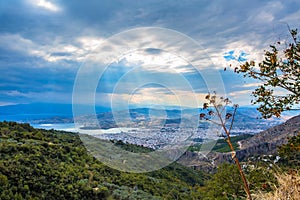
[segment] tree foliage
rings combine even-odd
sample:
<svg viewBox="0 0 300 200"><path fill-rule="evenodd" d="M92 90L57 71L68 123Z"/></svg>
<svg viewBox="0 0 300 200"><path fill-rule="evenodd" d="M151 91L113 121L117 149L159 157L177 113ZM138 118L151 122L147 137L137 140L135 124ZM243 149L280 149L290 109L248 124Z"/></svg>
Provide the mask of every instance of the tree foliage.
<svg viewBox="0 0 300 200"><path fill-rule="evenodd" d="M297 136L294 136L289 139L287 144L283 144L283 145L279 147L279 154L281 158L281 160L280 161L285 165L296 168L300 169L300 131Z"/></svg>
<svg viewBox="0 0 300 200"><path fill-rule="evenodd" d="M28 124L20 124L13 122L0 122L0 199L106 199L199 199L198 193L196 192L203 183L203 173L199 171L195 171L191 169L175 163L167 167L151 173L136 174L117 171L106 166L88 154L77 134L53 130L34 129ZM121 145L129 151L147 151L142 147L119 142L115 145Z"/></svg>
<svg viewBox="0 0 300 200"><path fill-rule="evenodd" d="M235 165L224 163L218 167L218 169L217 173L213 175L211 179L207 181L205 191L206 189L206 194L204 198L206 200L219 200L236 199L244 196L243 183L240 177L240 175L238 169Z"/></svg>
<svg viewBox="0 0 300 200"><path fill-rule="evenodd" d="M263 118L271 118L273 115L279 117L284 110L288 110L299 103L300 99L300 42L297 33L297 29L289 31L292 37L292 41L287 43L278 41L275 45L270 45L271 49L265 52L264 60L257 64L253 61L247 62L235 68L234 72L241 73L246 77L249 77L261 81L262 85L258 86L253 92L254 99L253 103L259 105L258 109L261 113ZM282 90L278 92L279 87Z"/></svg>

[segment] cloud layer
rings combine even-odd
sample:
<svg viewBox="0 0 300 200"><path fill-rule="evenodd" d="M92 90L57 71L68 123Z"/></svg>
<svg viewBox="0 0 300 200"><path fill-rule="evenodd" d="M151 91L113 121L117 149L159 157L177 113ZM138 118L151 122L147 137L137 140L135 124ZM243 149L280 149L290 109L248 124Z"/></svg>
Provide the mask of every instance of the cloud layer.
<svg viewBox="0 0 300 200"><path fill-rule="evenodd" d="M212 70L221 74L228 94L232 96L237 103L250 104L250 98L248 94L256 83L244 79L230 72L223 72L224 67L237 60L253 59L257 60L262 58L263 52L269 45L279 40L285 40L289 38L287 24L293 27L299 27L300 17L299 10L300 2L291 0L287 1L280 0L266 1L255 0L251 1L234 0L230 1L201 1L193 0L173 1L169 0L163 1L153 0L149 1L93 0L87 2L76 0L72 1L52 0L14 0L0 2L0 68L1 72L0 87L0 105L19 103L44 102L71 103L73 86L77 71L95 53L95 49L110 37L123 31L141 27L158 27L175 30L188 36L202 47L203 52L195 52L193 56L204 57L209 57L208 61L214 64ZM149 84L137 89L138 93L134 95L132 101L140 105L149 101L152 93L162 95L158 101L162 104L176 101L167 91L171 90L182 93L188 98L193 94L199 98L207 91L204 79L182 55L175 55L161 46L161 48L149 48L134 50L118 57L117 61L111 63L105 72L105 76L101 78L97 91L102 98L102 103L111 97L116 87L120 90L115 94L124 99L128 100L133 85L138 83L137 79L123 75L134 70L134 75L140 79L158 81L163 78L174 82L178 81L178 76L183 76L193 89L188 91L179 82L166 90L158 89L157 85ZM147 46L159 46L160 38L154 38L150 35L143 35L144 38L151 38L152 44ZM114 48L116 44L112 43L105 48ZM132 42L143 43L132 38ZM123 86L118 86L121 80ZM188 100L183 105L188 106ZM174 47L181 45L177 43Z"/></svg>

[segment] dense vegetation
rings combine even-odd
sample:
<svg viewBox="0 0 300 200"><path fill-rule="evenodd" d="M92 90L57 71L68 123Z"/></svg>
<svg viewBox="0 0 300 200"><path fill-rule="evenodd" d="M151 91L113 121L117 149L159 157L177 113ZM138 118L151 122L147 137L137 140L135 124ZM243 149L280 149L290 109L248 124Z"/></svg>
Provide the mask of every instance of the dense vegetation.
<svg viewBox="0 0 300 200"><path fill-rule="evenodd" d="M77 134L53 130L34 129L28 124L20 124L13 122L0 122L0 199L118 199L231 199L244 199L245 195L241 180L237 169L235 165L225 163L219 166L216 173L209 176L199 171L193 170L175 163L158 171L140 174L125 173L107 167L87 153ZM267 156L244 163L244 168L252 193L259 191L265 193L274 191L278 185L276 173L299 168L300 134L289 140L288 144L282 146L279 150L279 155L283 158L274 166L274 157ZM136 152L147 152L151 150L137 145L124 144L120 141L114 141L115 144L129 151ZM220 140L217 149L223 149L223 144ZM240 141L241 137L237 137L234 142Z"/></svg>
<svg viewBox="0 0 300 200"><path fill-rule="evenodd" d="M200 171L195 171L175 163L165 168L155 172L140 174L134 174L121 172L107 167L87 153L79 138L76 134L53 130L48 131L40 129L34 129L28 124L20 124L13 122L0 122L0 150L1 154L0 161L0 199L91 199L197 199L201 198L198 190L203 183L204 176ZM123 147L130 151L130 145L127 144ZM132 146L133 150L136 151L138 147ZM115 145L124 145L119 142Z"/></svg>
<svg viewBox="0 0 300 200"><path fill-rule="evenodd" d="M282 199L299 199L300 191L300 162L299 164L300 156L300 133L296 136L290 138L287 144L282 145L279 149L278 153L281 158L278 162L276 160L277 156L273 155L263 155L258 157L254 157L243 163L244 165L243 169L249 182L250 189L254 199L260 200L263 199L273 200ZM222 163L218 168L216 173L209 179L205 183L203 187L201 187L201 191L203 199L208 200L216 200L239 199L246 199L238 171L235 165L226 163Z"/></svg>
<svg viewBox="0 0 300 200"><path fill-rule="evenodd" d="M288 143L283 145L279 148L279 155L282 157L281 162L284 166L296 168L300 169L300 131L297 136L293 136L293 137L289 139Z"/></svg>
<svg viewBox="0 0 300 200"><path fill-rule="evenodd" d="M273 200L290 198L291 199L298 199L300 192L300 147L300 131L299 134L289 139L287 144L285 144L279 147L277 155L262 155L250 158L246 161L242 163L244 171L248 180L250 189L254 199L268 199ZM246 199L241 179L239 175L237 167L232 164L224 163L217 167L217 172L210 177L201 188L200 192L203 199L208 200ZM214 149L220 152L226 152L226 143L220 139ZM236 145L244 136L233 137L233 144ZM192 146L191 148L196 151L199 146Z"/></svg>

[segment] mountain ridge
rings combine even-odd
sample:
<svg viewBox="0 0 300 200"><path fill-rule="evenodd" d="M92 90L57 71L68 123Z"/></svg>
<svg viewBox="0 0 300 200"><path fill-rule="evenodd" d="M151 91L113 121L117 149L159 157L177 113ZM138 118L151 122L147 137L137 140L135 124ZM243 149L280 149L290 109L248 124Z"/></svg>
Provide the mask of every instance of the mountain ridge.
<svg viewBox="0 0 300 200"><path fill-rule="evenodd" d="M276 125L258 133L251 137L244 140L240 141L240 148L236 151L236 155L240 161L245 161L251 157L267 155L276 155L278 146L287 143L288 139L293 136L299 134L300 130L300 115L297 115L278 125ZM179 160L178 162L184 165L192 167L201 169L207 172L213 171L216 166L224 162L228 162L232 163L231 152L226 153L212 152L209 153L205 156L196 152L186 152Z"/></svg>

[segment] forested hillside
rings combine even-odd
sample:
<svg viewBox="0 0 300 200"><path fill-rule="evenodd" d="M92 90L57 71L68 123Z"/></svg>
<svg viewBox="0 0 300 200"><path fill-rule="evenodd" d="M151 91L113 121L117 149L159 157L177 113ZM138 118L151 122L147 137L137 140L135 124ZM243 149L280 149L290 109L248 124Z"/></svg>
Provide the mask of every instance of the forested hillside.
<svg viewBox="0 0 300 200"><path fill-rule="evenodd" d="M200 171L189 168L176 163L157 171L153 172L140 174L126 173L109 168L88 154L77 134L53 130L35 129L28 124L20 124L13 122L0 122L0 199L72 199L114 199L118 200L141 199L203 199L207 200L218 199L245 199L242 184L236 166L227 163L218 166L216 173L208 175ZM274 156L268 155L255 158L243 163L244 169L250 185L251 192L257 195L271 195L286 184L299 178L299 142L300 134L291 138L288 143L278 148L281 159L277 162ZM145 152L151 150L140 146L125 144L119 140L114 143L130 152ZM278 174L291 177L291 179L282 184L278 178ZM296 189L292 195L296 196L299 188L297 184L293 184Z"/></svg>
<svg viewBox="0 0 300 200"><path fill-rule="evenodd" d="M155 172L140 174L134 174L121 172L107 167L87 153L77 134L53 130L34 129L28 124L20 124L13 122L0 122L0 150L1 154L0 161L0 199L94 199L197 199L201 198L198 191L203 182L204 176L200 171L196 171L175 163L165 168ZM134 151L139 148L143 147L131 146ZM126 150L130 150L130 145L125 145Z"/></svg>

